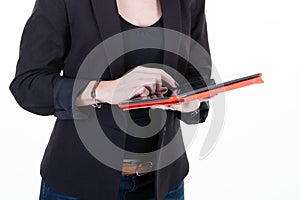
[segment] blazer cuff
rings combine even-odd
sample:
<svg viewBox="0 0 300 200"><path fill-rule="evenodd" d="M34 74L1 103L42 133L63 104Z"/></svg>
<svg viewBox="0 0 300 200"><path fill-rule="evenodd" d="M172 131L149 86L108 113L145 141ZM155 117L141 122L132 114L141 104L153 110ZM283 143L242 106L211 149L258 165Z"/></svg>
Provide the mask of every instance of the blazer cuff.
<svg viewBox="0 0 300 200"><path fill-rule="evenodd" d="M74 87L75 79L62 77L64 78L60 78L55 82L53 90L54 100L54 116L61 119L86 119L90 116L89 115L93 108L92 106L82 106L78 107L75 105L76 97L81 94L81 93L86 87L89 84L90 80L81 79L77 79L76 82L76 87Z"/></svg>

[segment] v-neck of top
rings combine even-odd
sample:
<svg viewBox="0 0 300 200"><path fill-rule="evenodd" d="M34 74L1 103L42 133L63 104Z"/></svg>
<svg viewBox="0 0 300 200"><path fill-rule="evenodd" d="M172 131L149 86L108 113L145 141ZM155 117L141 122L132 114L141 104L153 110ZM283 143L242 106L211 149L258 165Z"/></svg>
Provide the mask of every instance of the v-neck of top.
<svg viewBox="0 0 300 200"><path fill-rule="evenodd" d="M150 27L157 26L162 23L163 18L162 16L154 23L148 26L140 26L133 24L132 23L128 21L124 18L118 13L118 15L121 20L121 22L125 23L133 27L138 28L145 28Z"/></svg>

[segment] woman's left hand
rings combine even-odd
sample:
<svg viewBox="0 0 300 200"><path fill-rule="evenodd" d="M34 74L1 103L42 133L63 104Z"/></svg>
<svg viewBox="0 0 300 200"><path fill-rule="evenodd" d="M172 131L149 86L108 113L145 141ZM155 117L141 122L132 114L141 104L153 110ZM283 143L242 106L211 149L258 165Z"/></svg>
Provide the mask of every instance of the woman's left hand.
<svg viewBox="0 0 300 200"><path fill-rule="evenodd" d="M153 106L150 108L154 109L158 108L166 110L168 109L176 111L185 112L190 112L195 111L198 107L199 109L200 103L203 101L199 100L192 100L194 101L179 103L180 104L170 105L161 105Z"/></svg>
<svg viewBox="0 0 300 200"><path fill-rule="evenodd" d="M155 109L157 108L165 110L169 109L170 110L184 112L190 112L194 111L199 108L202 101L203 101L207 99L199 100L195 99L197 100L188 101L190 102L185 102L177 104L171 105L163 105L151 106L151 109ZM172 96L175 95L177 95L177 91L175 89L172 94ZM162 96L161 94L160 96Z"/></svg>

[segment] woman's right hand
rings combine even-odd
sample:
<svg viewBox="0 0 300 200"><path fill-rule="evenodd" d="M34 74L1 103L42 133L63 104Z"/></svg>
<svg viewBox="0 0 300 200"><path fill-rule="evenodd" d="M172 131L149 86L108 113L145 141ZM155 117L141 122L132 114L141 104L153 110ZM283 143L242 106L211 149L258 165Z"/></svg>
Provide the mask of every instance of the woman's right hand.
<svg viewBox="0 0 300 200"><path fill-rule="evenodd" d="M175 88L177 87L174 79L167 73L162 69L138 66L128 73L119 78L115 80L105 81L101 81L96 90L96 98L98 102L102 102L112 104L117 104L120 102L131 99L132 97L139 96L147 96L151 94L163 94L169 91L167 87L162 86L162 79L166 82L171 86Z"/></svg>

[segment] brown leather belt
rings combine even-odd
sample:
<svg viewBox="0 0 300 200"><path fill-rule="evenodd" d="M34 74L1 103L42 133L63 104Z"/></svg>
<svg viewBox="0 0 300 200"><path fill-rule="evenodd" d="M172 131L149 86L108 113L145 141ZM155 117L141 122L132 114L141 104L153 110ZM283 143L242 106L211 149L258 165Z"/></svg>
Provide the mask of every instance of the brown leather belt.
<svg viewBox="0 0 300 200"><path fill-rule="evenodd" d="M131 175L136 174L137 176L141 176L151 171L153 167L153 163L150 161L146 162L132 163L123 162L122 169L122 175Z"/></svg>

